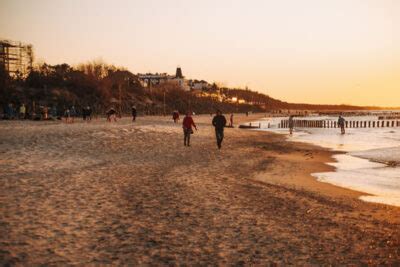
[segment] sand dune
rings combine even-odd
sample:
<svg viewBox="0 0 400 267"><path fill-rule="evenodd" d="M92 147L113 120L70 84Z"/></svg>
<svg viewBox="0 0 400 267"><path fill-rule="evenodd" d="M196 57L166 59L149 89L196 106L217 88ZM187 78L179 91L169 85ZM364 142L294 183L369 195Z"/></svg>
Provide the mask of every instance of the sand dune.
<svg viewBox="0 0 400 267"><path fill-rule="evenodd" d="M192 147L184 147L181 126L164 117L140 117L133 125L128 118L112 123L101 121L68 125L57 122L0 122L0 260L2 264L47 265L82 264L136 264L156 265L179 264L202 265L299 264L400 264L400 209L383 205L364 203L355 198L359 193L315 181L309 174L331 168L323 163L330 160L331 153L323 149L304 144L287 142L280 136L263 132L227 129L222 151L216 148L210 116L195 116L199 129L192 137ZM252 118L236 116L238 122Z"/></svg>

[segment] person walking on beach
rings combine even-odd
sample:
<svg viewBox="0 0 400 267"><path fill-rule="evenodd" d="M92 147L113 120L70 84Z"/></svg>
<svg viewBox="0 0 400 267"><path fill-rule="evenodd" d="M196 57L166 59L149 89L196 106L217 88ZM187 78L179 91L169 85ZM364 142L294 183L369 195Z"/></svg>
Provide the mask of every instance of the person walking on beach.
<svg viewBox="0 0 400 267"><path fill-rule="evenodd" d="M24 118L25 120L26 114L26 108L24 104L22 104L19 109L19 118L23 120Z"/></svg>
<svg viewBox="0 0 400 267"><path fill-rule="evenodd" d="M70 110L67 108L64 112L65 121L66 123L70 123L71 113L70 115Z"/></svg>
<svg viewBox="0 0 400 267"><path fill-rule="evenodd" d="M82 117L83 121L86 121L87 117L87 112L86 107L83 107L82 110Z"/></svg>
<svg viewBox="0 0 400 267"><path fill-rule="evenodd" d="M109 109L106 113L107 117L107 121L110 122L112 122L113 119L115 123L117 120L116 116L116 112L114 108L113 107Z"/></svg>
<svg viewBox="0 0 400 267"><path fill-rule="evenodd" d="M43 118L44 120L48 120L48 116L49 110L47 106L44 106L43 109Z"/></svg>
<svg viewBox="0 0 400 267"><path fill-rule="evenodd" d="M342 135L345 134L345 120L340 114L338 121L338 125L341 129L341 133Z"/></svg>
<svg viewBox="0 0 400 267"><path fill-rule="evenodd" d="M234 117L233 113L231 113L230 118L230 122L229 126L232 127L233 127L233 115Z"/></svg>
<svg viewBox="0 0 400 267"><path fill-rule="evenodd" d="M74 105L73 105L70 110L70 113L71 123L74 123L74 120L77 115L77 112Z"/></svg>
<svg viewBox="0 0 400 267"><path fill-rule="evenodd" d="M136 107L134 106L132 106L131 112L132 118L132 122L135 122L136 121L137 111Z"/></svg>
<svg viewBox="0 0 400 267"><path fill-rule="evenodd" d="M179 113L176 109L173 113L173 115L172 115L174 123L177 123L179 120Z"/></svg>
<svg viewBox="0 0 400 267"><path fill-rule="evenodd" d="M213 117L212 124L215 128L216 137L218 149L221 149L222 142L224 137L224 128L226 125L226 120L225 116L223 116L221 111L217 109L216 116Z"/></svg>
<svg viewBox="0 0 400 267"><path fill-rule="evenodd" d="M90 106L87 106L86 109L86 118L87 122L90 122L92 118L92 110Z"/></svg>
<svg viewBox="0 0 400 267"><path fill-rule="evenodd" d="M194 133L193 132L192 125L197 131L197 127L193 120L192 115L191 117L191 112L187 111L186 115L183 120L182 124L184 135L184 146L190 146L190 135Z"/></svg>
<svg viewBox="0 0 400 267"><path fill-rule="evenodd" d="M50 111L51 117L54 119L56 119L58 114L57 113L57 109L56 105L53 105Z"/></svg>
<svg viewBox="0 0 400 267"><path fill-rule="evenodd" d="M6 118L12 120L10 119L15 119L16 111L14 108L12 103L9 103L5 113L6 114Z"/></svg>
<svg viewBox="0 0 400 267"><path fill-rule="evenodd" d="M293 117L295 116L291 115L290 114L288 122L289 126L289 132L291 136L293 134L294 122Z"/></svg>

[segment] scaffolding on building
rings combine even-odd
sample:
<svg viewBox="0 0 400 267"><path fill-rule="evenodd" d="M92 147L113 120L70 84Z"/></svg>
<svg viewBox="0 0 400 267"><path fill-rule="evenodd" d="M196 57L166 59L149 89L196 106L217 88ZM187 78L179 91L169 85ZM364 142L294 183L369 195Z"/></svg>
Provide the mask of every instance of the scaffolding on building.
<svg viewBox="0 0 400 267"><path fill-rule="evenodd" d="M32 69L33 59L33 49L32 45L28 44L24 44L20 42L16 42L7 40L0 40L0 66L3 67L6 72L11 76L19 76L26 77Z"/></svg>

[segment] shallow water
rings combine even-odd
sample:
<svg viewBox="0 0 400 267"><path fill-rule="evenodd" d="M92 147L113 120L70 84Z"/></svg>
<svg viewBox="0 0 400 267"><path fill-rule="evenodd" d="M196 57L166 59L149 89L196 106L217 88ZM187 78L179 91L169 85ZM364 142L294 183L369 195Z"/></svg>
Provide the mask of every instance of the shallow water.
<svg viewBox="0 0 400 267"><path fill-rule="evenodd" d="M393 205L400 206L400 168L388 167L384 164L372 162L368 160L359 158L346 154L342 154L333 156L337 161L336 163L328 163L336 168L336 172L315 173L313 174L319 181L331 183L336 185L371 194L371 196L362 196L361 199L373 202L378 202Z"/></svg>
<svg viewBox="0 0 400 267"><path fill-rule="evenodd" d="M287 137L294 141L300 141L310 143L328 148L337 151L343 151L348 153L334 156L337 162L333 163L328 163L336 168L336 172L317 173L313 174L318 180L339 186L367 193L368 195L360 197L362 200L400 206L400 127L392 128L346 128L346 135L341 135L339 129L335 128L300 128L296 129L293 135ZM267 119L262 122L262 130L266 130L288 135L288 129L278 129L277 126L281 119L288 119L286 118L276 118L274 119ZM366 116L364 117L349 117L345 120L356 120L360 121L377 120L378 117ZM321 119L336 120L336 117L311 117L317 120ZM271 128L267 129L269 123Z"/></svg>

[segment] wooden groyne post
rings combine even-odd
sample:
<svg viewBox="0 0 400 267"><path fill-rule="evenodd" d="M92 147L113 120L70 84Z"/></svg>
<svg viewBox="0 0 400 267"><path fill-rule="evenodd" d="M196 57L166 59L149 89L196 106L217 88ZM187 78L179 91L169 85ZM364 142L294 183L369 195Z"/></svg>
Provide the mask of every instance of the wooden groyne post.
<svg viewBox="0 0 400 267"><path fill-rule="evenodd" d="M385 128L394 127L400 127L400 120L385 120L387 121L377 120L379 121L373 120L375 121L345 121L345 128L380 128L387 127ZM337 121L317 120L294 120L293 123L295 128L339 128ZM289 120L281 120L279 124L278 123L278 128L289 128ZM261 128L261 124L259 124L259 128ZM270 126L268 123L268 129Z"/></svg>

